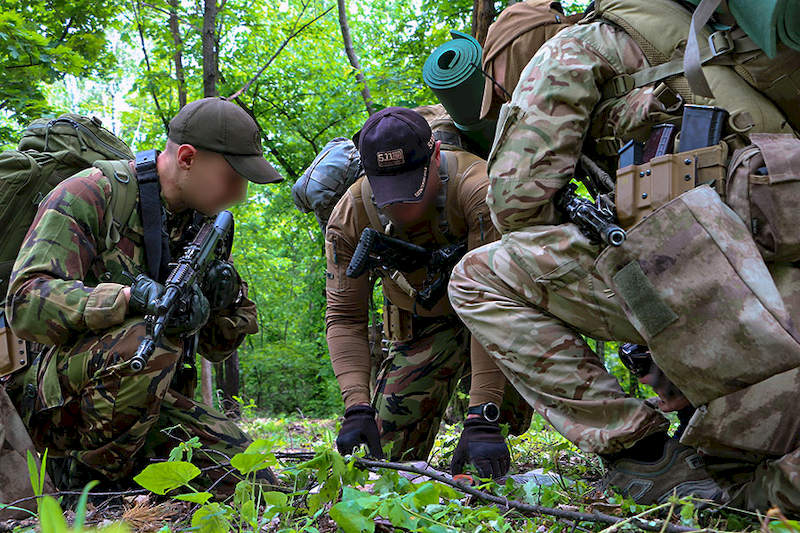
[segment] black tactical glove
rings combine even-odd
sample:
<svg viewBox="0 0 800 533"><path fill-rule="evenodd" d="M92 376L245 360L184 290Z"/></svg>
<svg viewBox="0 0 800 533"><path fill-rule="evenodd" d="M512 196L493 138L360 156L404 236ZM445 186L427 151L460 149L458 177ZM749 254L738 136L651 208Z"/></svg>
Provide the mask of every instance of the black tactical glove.
<svg viewBox="0 0 800 533"><path fill-rule="evenodd" d="M188 304L185 309L179 309L171 315L164 332L169 336L188 335L196 333L208 320L210 313L210 308L209 303L197 284L194 284L188 299Z"/></svg>
<svg viewBox="0 0 800 533"><path fill-rule="evenodd" d="M510 453L501 432L499 425L495 422L489 422L482 418L468 418L464 423L464 427L458 444L455 450L451 464L451 473L454 475L462 473L464 465L468 462L472 463L478 471L479 476L486 478L492 477L496 478L505 475L510 467Z"/></svg>
<svg viewBox="0 0 800 533"><path fill-rule="evenodd" d="M163 285L155 281L143 274L139 274L131 286L130 294L129 307L130 313L143 315L154 314L156 310L155 303L162 295L164 291Z"/></svg>
<svg viewBox="0 0 800 533"><path fill-rule="evenodd" d="M344 455L352 453L361 443L367 444L370 456L380 459L383 458L379 432L375 418L376 411L373 407L365 405L357 405L346 409L345 418L336 441L337 448L340 454Z"/></svg>
<svg viewBox="0 0 800 533"><path fill-rule="evenodd" d="M213 261L204 278L203 285L203 291L209 302L212 311L217 311L229 308L240 298L241 281L239 276L232 264L227 261L216 260Z"/></svg>

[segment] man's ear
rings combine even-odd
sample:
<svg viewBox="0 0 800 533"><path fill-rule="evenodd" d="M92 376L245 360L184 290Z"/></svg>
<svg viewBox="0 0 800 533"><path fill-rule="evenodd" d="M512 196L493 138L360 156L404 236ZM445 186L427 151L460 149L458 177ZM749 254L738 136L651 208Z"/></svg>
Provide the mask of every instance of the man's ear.
<svg viewBox="0 0 800 533"><path fill-rule="evenodd" d="M440 152L441 148L441 141L436 140L438 141L435 141L434 152L432 155L432 157L438 166L440 162L441 156Z"/></svg>
<svg viewBox="0 0 800 533"><path fill-rule="evenodd" d="M176 159L178 168L182 170L189 170L195 161L198 153L198 149L191 145L187 144L182 144L177 148Z"/></svg>

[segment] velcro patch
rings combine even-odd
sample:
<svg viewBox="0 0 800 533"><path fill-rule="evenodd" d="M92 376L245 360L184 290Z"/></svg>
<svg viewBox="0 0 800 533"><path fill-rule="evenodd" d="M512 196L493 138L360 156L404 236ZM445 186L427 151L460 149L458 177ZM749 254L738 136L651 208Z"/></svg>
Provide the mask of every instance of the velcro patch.
<svg viewBox="0 0 800 533"><path fill-rule="evenodd" d="M377 154L377 158L378 166L382 168L387 167L392 167L402 165L405 163L404 153L402 149L391 150L393 151L379 152Z"/></svg>

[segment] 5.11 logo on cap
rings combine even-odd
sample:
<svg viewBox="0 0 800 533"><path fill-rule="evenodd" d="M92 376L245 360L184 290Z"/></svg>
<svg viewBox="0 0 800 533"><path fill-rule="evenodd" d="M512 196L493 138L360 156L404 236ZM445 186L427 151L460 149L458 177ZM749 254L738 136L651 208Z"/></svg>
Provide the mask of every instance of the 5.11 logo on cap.
<svg viewBox="0 0 800 533"><path fill-rule="evenodd" d="M379 152L377 154L377 160L378 166L382 168L399 166L405 163L404 153L402 149L396 149L391 151Z"/></svg>

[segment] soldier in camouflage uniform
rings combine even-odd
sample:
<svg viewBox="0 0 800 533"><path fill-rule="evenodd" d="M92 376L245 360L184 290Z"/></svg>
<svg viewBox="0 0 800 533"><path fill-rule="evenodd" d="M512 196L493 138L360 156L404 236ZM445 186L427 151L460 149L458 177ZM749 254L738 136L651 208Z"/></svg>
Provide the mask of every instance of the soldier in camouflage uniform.
<svg viewBox="0 0 800 533"><path fill-rule="evenodd" d="M79 487L92 478L109 483L123 482L136 473L153 457L165 457L173 446L197 435L207 452L194 454L201 462L212 466L245 449L251 439L221 413L192 399L196 383L194 356L184 360L182 334L199 330L199 353L214 363L226 359L248 335L257 331L256 307L247 297L246 283L238 284L231 304L208 315L208 299L196 291L191 312L171 324L173 335L164 338L140 373L134 372L128 364L145 333L143 315L164 288L149 276L139 196L133 162L124 162L131 171L108 176L96 168L86 170L61 183L42 202L16 262L10 283L7 312L12 329L26 340L47 346L23 374L15 376L9 388L39 450L48 449L48 462L57 466L53 481L62 488ZM210 98L187 104L171 122L166 149L158 155L156 165L163 215L163 236L174 259L181 255L196 221L212 215L246 197L247 180L268 184L281 178L263 157L256 123L236 105L222 99ZM136 195L136 205L127 221L117 227L112 191Z"/></svg>
<svg viewBox="0 0 800 533"><path fill-rule="evenodd" d="M663 104L652 84L611 98L602 91L608 81L623 74L631 74L649 66L640 46L618 26L599 19L565 29L542 47L523 71L511 101L503 106L489 163L490 184L487 201L494 222L503 239L468 253L452 274L449 292L454 309L513 384L536 410L550 421L557 430L583 450L600 454L609 466L608 481L641 502L662 501L671 494L725 498L694 450L666 437L667 421L662 413L644 402L627 396L583 337L644 343L642 333L627 319L619 296L610 289L594 266L601 248L593 244L572 224L565 224L554 203L554 195L570 181L582 150L595 157L613 155L601 150L601 141L614 138L624 142L681 112ZM763 460L743 490L740 504L764 510L770 503L795 511L800 504L800 452L795 451L775 461ZM797 299L791 266L772 265L773 278L786 289L784 300ZM681 356L681 350L660 357Z"/></svg>
<svg viewBox="0 0 800 533"><path fill-rule="evenodd" d="M530 409L511 388L504 394L505 380L483 349L474 341L454 314L445 295L430 309L425 309L393 279L382 277L386 302L384 317L390 343L389 354L378 375L376 392L370 406L370 362L366 331L370 284L367 274L352 280L345 273L363 230L370 227L429 249L465 240L471 249L496 238L484 200L487 184L484 160L464 151L442 151L423 116L406 108L388 108L370 117L359 135L359 152L367 175L352 185L336 206L328 221L326 236L327 276L327 336L332 363L346 404L345 420L336 443L341 453L350 453L358 444L367 443L373 456L381 456L381 443L390 445L393 459L426 460L434 441L442 416L460 378L471 370L470 406L477 414L470 414L453 462L457 470L471 460L483 476L504 474L509 466L509 455L496 418L498 406L502 405L500 422L509 422L513 433L523 433L530 420ZM426 268L405 275L409 284L419 290L426 276ZM495 414L483 417L483 405Z"/></svg>

